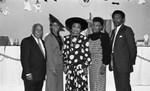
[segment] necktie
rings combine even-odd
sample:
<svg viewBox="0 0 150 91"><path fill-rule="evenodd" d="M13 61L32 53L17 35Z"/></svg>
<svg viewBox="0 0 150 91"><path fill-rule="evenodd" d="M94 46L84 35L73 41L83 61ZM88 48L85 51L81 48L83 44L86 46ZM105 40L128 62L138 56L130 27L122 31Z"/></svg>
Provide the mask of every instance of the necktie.
<svg viewBox="0 0 150 91"><path fill-rule="evenodd" d="M114 47L116 34L117 28L115 28L112 36L112 53L114 53Z"/></svg>
<svg viewBox="0 0 150 91"><path fill-rule="evenodd" d="M40 39L36 39L38 40L38 45L40 49L44 56L44 50L43 52L42 46L40 42Z"/></svg>

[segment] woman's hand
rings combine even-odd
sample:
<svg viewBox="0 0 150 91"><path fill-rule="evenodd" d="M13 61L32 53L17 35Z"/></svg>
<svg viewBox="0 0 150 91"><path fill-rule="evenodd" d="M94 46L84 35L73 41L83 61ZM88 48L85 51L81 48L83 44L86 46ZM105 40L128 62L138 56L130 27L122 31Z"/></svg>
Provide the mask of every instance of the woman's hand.
<svg viewBox="0 0 150 91"><path fill-rule="evenodd" d="M56 76L58 75L56 71L57 70L53 70L53 75Z"/></svg>
<svg viewBox="0 0 150 91"><path fill-rule="evenodd" d="M67 72L67 68L68 67L64 66L64 71L65 75Z"/></svg>
<svg viewBox="0 0 150 91"><path fill-rule="evenodd" d="M100 69L100 73L101 75L105 74L106 70L106 65L102 64L101 68Z"/></svg>
<svg viewBox="0 0 150 91"><path fill-rule="evenodd" d="M88 72L87 68L83 68L84 74L87 75L88 73Z"/></svg>

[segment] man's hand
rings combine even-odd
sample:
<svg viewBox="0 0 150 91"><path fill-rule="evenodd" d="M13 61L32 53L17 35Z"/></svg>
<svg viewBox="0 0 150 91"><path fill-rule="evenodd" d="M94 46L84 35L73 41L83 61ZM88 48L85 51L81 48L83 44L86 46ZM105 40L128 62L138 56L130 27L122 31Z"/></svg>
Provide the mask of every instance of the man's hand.
<svg viewBox="0 0 150 91"><path fill-rule="evenodd" d="M26 77L27 80L33 80L32 74L30 73L31 74L27 74Z"/></svg>
<svg viewBox="0 0 150 91"><path fill-rule="evenodd" d="M109 64L109 71L113 71L113 55L111 53L111 62Z"/></svg>

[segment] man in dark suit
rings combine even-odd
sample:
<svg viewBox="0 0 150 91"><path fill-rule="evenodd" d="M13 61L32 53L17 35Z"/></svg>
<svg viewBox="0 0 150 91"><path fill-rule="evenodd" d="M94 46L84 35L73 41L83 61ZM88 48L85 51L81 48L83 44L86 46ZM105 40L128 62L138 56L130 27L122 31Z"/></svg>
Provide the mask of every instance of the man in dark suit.
<svg viewBox="0 0 150 91"><path fill-rule="evenodd" d="M41 24L37 23L38 24L34 24L32 28L32 35L29 37L23 39L21 43L21 62L23 70L22 74L22 78L24 82L25 90L26 91L42 91L43 83L45 78L46 70L46 56L45 52L44 41L42 40L43 32L43 26Z"/></svg>
<svg viewBox="0 0 150 91"><path fill-rule="evenodd" d="M112 48L111 53L112 51L112 56L113 62L112 60L114 76L116 88L116 91L131 91L130 80L130 73L133 72L133 66L135 63L136 56L137 52L137 49L135 41L134 34L131 28L125 25L124 26L125 18L125 14L124 12L120 10L113 11L112 18L115 28L112 32L111 39Z"/></svg>

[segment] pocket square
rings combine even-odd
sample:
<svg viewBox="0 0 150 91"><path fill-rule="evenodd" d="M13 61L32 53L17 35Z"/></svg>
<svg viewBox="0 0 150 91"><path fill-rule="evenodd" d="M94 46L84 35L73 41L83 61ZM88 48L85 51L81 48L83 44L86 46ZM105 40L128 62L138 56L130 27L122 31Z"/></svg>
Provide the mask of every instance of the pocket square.
<svg viewBox="0 0 150 91"><path fill-rule="evenodd" d="M122 38L124 36L120 35L119 38Z"/></svg>

